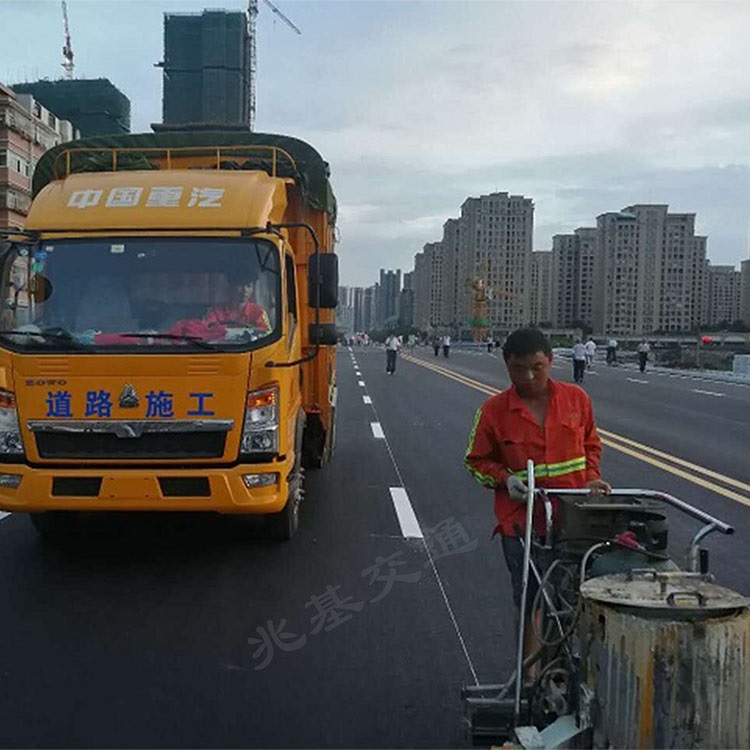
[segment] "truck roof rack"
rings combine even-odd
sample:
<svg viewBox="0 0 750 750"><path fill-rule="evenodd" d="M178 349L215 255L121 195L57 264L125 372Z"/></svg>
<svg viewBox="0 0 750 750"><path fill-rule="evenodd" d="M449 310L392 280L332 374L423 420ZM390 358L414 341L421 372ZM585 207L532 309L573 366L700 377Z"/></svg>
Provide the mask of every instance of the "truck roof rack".
<svg viewBox="0 0 750 750"><path fill-rule="evenodd" d="M335 221L336 201L329 181L330 167L313 147L303 141L289 136L234 130L195 130L91 137L61 144L45 152L38 162L33 176L32 198L51 182L76 173L185 168L184 158L207 157L201 168L235 170L262 170L273 176L293 178L299 186L304 202L312 209L326 211Z"/></svg>

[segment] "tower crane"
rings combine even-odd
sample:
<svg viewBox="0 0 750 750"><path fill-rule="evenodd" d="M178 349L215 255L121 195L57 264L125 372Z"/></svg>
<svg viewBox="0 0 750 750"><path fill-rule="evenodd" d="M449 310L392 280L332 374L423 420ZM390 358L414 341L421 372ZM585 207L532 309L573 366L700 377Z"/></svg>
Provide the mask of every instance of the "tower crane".
<svg viewBox="0 0 750 750"><path fill-rule="evenodd" d="M247 57L247 70L246 83L247 89L246 120L251 131L255 129L256 106L257 47L256 42L257 18L259 10L259 0L249 0L247 13L249 41L250 45ZM290 19L269 0L263 0L273 13L280 18L295 32L301 36L301 31Z"/></svg>
<svg viewBox="0 0 750 750"><path fill-rule="evenodd" d="M72 48L69 26L69 23L66 0L62 0L62 10L64 25L64 37L65 35L64 45L62 49L63 61L61 64L65 72L65 77L72 80L74 72L74 56Z"/></svg>
<svg viewBox="0 0 750 750"><path fill-rule="evenodd" d="M469 322L473 330L473 337L475 342L484 342L491 330L490 304L497 298L510 298L520 296L515 292L498 289L488 286L491 278L491 260L487 258L486 277L482 275L481 271L474 277L466 280L473 291L472 302L472 313L473 317Z"/></svg>

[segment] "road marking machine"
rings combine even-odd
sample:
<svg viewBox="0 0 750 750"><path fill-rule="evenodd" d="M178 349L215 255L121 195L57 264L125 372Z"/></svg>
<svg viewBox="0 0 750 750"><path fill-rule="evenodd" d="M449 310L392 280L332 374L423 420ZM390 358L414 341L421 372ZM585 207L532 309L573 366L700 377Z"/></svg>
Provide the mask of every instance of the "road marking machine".
<svg viewBox="0 0 750 750"><path fill-rule="evenodd" d="M462 697L472 738L476 744L506 743L506 747L545 748L750 748L750 614L748 598L716 584L708 569L708 551L700 547L703 538L714 532L733 534L731 526L680 499L655 490L616 489L606 496L591 496L588 490L536 489L533 462L529 461L525 533L521 537L524 553L515 672L502 684L464 686ZM674 508L703 523L687 547L683 570L668 555L667 507ZM546 523L544 539L532 533L536 505L544 506ZM552 497L559 504L553 524Z"/></svg>

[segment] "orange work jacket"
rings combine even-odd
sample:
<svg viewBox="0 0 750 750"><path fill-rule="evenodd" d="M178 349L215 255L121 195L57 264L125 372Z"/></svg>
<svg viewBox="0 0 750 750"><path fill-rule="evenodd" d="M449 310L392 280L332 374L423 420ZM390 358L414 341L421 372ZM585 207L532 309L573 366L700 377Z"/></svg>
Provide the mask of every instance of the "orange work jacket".
<svg viewBox="0 0 750 750"><path fill-rule="evenodd" d="M264 308L259 304L247 301L242 306L239 312L227 306L221 307L215 307L211 309L206 317L206 322L211 323L216 323L224 325L232 323L244 323L255 327L259 329L263 332L269 332L271 328L270 320Z"/></svg>
<svg viewBox="0 0 750 750"><path fill-rule="evenodd" d="M512 473L527 481L527 459L533 460L535 465L535 485L540 488L583 488L588 481L600 478L601 443L595 426L592 406L588 395L580 386L549 380L550 395L544 428L540 426L523 403L514 386L487 400L476 413L465 457L465 466L479 483L495 490L496 533L513 537L525 529L526 505L510 499L505 482ZM537 507L534 519L535 532L544 533L543 508ZM553 505L553 517L557 509L555 499L551 498Z"/></svg>

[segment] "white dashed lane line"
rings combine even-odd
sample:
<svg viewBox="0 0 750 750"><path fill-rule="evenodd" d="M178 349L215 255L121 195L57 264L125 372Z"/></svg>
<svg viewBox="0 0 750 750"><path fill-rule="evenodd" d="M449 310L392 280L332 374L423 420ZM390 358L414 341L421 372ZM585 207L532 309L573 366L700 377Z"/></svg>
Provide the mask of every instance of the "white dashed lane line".
<svg viewBox="0 0 750 750"><path fill-rule="evenodd" d="M692 392L700 394L709 395L718 397L722 397L726 395L723 393L716 392L698 389L692 389Z"/></svg>
<svg viewBox="0 0 750 750"><path fill-rule="evenodd" d="M643 380L629 377L626 379L630 382L638 383L643 384L647 384L648 382L647 380Z"/></svg>
<svg viewBox="0 0 750 750"><path fill-rule="evenodd" d="M358 384L360 387L365 387L365 382L361 380L360 381L359 379Z"/></svg>
<svg viewBox="0 0 750 750"><path fill-rule="evenodd" d="M374 437L380 439L384 439L385 437L381 424L378 422L371 422L371 427Z"/></svg>
<svg viewBox="0 0 750 750"><path fill-rule="evenodd" d="M406 538L414 538L423 539L423 534L406 491L403 487L391 487L390 492L394 505L403 536Z"/></svg>
<svg viewBox="0 0 750 750"><path fill-rule="evenodd" d="M371 397L370 397L366 395L364 396L363 397L363 403L366 404L371 405L372 403Z"/></svg>
<svg viewBox="0 0 750 750"><path fill-rule="evenodd" d="M0 512L0 521L11 515L10 513L6 512Z"/></svg>

